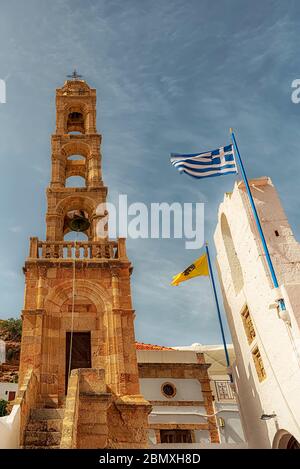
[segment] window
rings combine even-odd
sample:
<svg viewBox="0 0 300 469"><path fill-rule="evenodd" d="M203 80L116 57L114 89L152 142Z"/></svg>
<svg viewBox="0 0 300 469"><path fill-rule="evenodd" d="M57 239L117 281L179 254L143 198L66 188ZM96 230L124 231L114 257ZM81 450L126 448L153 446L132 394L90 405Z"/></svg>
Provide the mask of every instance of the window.
<svg viewBox="0 0 300 469"><path fill-rule="evenodd" d="M79 132L83 134L85 133L85 117L81 109L79 108L73 108L69 111L67 119L66 128L67 133L74 132Z"/></svg>
<svg viewBox="0 0 300 469"><path fill-rule="evenodd" d="M9 391L8 394L8 400L9 402L14 400L15 398L16 392L14 391Z"/></svg>
<svg viewBox="0 0 300 469"><path fill-rule="evenodd" d="M162 393L165 397L169 398L173 398L176 394L176 388L173 384L168 382L169 383L164 383L161 388Z"/></svg>
<svg viewBox="0 0 300 469"><path fill-rule="evenodd" d="M245 332L247 337L248 343L249 344L251 344L256 335L254 327L252 321L250 313L248 307L246 306L242 312L241 314Z"/></svg>
<svg viewBox="0 0 300 469"><path fill-rule="evenodd" d="M71 112L68 117L68 124L82 124L83 122L83 117L82 113L78 112Z"/></svg>
<svg viewBox="0 0 300 469"><path fill-rule="evenodd" d="M261 355L259 350L256 346L252 352L252 355L256 370L258 378L260 382L264 380L266 378L266 374L263 363Z"/></svg>
<svg viewBox="0 0 300 469"><path fill-rule="evenodd" d="M190 430L160 430L160 437L161 443L192 443L192 431Z"/></svg>

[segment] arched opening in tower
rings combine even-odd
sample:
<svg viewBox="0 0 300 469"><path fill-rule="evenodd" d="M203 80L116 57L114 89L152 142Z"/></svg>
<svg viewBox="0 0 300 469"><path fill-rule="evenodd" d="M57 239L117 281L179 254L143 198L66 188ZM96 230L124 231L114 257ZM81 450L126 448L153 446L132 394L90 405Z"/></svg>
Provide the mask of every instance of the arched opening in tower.
<svg viewBox="0 0 300 469"><path fill-rule="evenodd" d="M221 229L226 253L230 269L231 277L234 289L236 294L240 292L244 285L244 280L243 276L242 269L234 244L229 224L226 217L224 212L221 217Z"/></svg>
<svg viewBox="0 0 300 469"><path fill-rule="evenodd" d="M80 160L85 161L85 157L83 155L77 154L73 154L69 156L68 157L67 159L72 161L76 161Z"/></svg>
<svg viewBox="0 0 300 469"><path fill-rule="evenodd" d="M86 157L80 154L70 154L65 161L65 187L75 187L81 188L87 186L87 168Z"/></svg>
<svg viewBox="0 0 300 469"><path fill-rule="evenodd" d="M73 233L73 239L78 239L78 236L85 234L89 240L90 239L91 229L90 218L88 213L84 210L70 210L65 214L63 226L63 235L64 239L69 232Z"/></svg>
<svg viewBox="0 0 300 469"><path fill-rule="evenodd" d="M81 188L86 187L86 181L84 177L78 175L74 175L66 178L65 185L65 187L72 188Z"/></svg>
<svg viewBox="0 0 300 469"><path fill-rule="evenodd" d="M67 133L74 132L78 132L84 134L85 132L85 121L84 116L82 112L73 111L68 114L67 123Z"/></svg>

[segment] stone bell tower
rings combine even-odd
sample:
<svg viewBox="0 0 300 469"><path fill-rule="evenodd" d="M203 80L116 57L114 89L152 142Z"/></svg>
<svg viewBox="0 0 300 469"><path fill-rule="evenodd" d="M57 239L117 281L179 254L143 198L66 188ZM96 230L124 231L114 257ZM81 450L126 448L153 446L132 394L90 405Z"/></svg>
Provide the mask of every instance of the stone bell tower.
<svg viewBox="0 0 300 469"><path fill-rule="evenodd" d="M134 312L132 308L130 284L131 265L126 254L125 239L109 240L105 231L98 232L97 225L106 212L98 206L105 204L107 192L102 180L100 147L101 137L96 128L96 92L74 72L71 80L67 80L56 92L56 130L51 139L52 176L47 192L46 239L42 241L34 237L30 239L30 252L24 267L26 287L25 291L20 369L20 389L28 393L31 408L50 408L65 409L60 447L117 447L146 447L147 418L151 405L140 395L134 333ZM71 176L81 176L85 182L85 187L66 187L66 180ZM78 240L74 232L74 241L64 240L65 235L73 230L85 233L87 240ZM21 441L26 432L26 427L31 417L27 408L22 420Z"/></svg>

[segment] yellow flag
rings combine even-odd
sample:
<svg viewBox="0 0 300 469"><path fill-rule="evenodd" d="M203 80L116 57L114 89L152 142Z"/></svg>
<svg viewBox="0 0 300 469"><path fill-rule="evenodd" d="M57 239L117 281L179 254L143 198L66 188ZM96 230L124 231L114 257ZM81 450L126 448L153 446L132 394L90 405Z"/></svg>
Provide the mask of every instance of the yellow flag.
<svg viewBox="0 0 300 469"><path fill-rule="evenodd" d="M188 267L182 272L174 276L171 284L172 286L176 286L180 283L184 281L188 280L194 277L201 276L207 276L209 275L209 271L207 259L206 254L205 254L200 257L192 264Z"/></svg>

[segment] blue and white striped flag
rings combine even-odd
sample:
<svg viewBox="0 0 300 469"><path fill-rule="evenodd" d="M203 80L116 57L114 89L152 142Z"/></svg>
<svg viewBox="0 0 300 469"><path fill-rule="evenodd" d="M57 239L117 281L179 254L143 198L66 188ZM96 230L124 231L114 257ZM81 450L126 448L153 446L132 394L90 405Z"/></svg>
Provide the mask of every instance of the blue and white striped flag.
<svg viewBox="0 0 300 469"><path fill-rule="evenodd" d="M212 151L193 154L183 154L171 153L171 162L178 170L196 178L203 178L219 176L229 174L237 174L237 168L234 156L233 145L231 144Z"/></svg>

